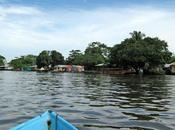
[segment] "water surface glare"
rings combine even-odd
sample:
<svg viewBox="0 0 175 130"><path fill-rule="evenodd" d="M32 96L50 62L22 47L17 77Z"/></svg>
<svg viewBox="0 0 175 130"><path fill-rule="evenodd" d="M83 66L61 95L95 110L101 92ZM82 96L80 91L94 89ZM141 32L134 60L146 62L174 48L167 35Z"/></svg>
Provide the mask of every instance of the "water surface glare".
<svg viewBox="0 0 175 130"><path fill-rule="evenodd" d="M87 74L65 73L47 73L25 72L16 72L0 71L0 130L6 130L17 125L18 124L40 114L49 109L54 110L81 130L114 130L118 129L123 130L171 130L175 129L175 76L136 76L132 75L128 76L116 76Z"/></svg>

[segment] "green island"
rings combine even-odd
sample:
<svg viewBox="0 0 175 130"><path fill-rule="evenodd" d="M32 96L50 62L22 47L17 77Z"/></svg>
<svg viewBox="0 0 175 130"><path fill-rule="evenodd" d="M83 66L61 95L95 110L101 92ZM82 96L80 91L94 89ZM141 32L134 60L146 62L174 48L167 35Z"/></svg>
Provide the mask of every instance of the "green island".
<svg viewBox="0 0 175 130"><path fill-rule="evenodd" d="M47 50L42 51L38 56L34 55L28 55L17 57L13 59L8 63L6 63L5 57L0 55L0 64L1 70L35 71L68 72L83 72L101 73L112 74L137 74L141 73L146 74L175 74L175 55L169 51L167 42L157 37L150 37L139 31L133 31L130 35L131 37L125 39L120 43L116 44L112 47L107 46L105 43L97 42L93 42L88 45L84 52L77 50L71 50L69 56L65 59L61 52L54 50L51 51ZM76 70L72 68L78 68L78 67L82 69Z"/></svg>

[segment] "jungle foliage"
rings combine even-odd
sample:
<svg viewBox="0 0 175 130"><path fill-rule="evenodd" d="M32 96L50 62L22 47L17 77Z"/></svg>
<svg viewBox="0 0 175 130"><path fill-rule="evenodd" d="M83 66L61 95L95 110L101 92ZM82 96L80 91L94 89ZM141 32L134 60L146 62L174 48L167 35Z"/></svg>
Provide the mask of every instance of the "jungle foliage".
<svg viewBox="0 0 175 130"><path fill-rule="evenodd" d="M0 56L0 66L3 66L4 64L5 57L1 55Z"/></svg>
<svg viewBox="0 0 175 130"><path fill-rule="evenodd" d="M57 50L47 51L45 50L43 51L37 56L36 61L36 66L37 64L38 68L45 67L49 67L50 64L52 67L59 64L63 64L64 62L64 58L61 53L56 51Z"/></svg>
<svg viewBox="0 0 175 130"><path fill-rule="evenodd" d="M24 56L18 57L12 60L11 60L10 64L14 69L23 68L36 65L36 56L34 55L28 55Z"/></svg>
<svg viewBox="0 0 175 130"><path fill-rule="evenodd" d="M167 42L158 38L145 37L145 33L144 35L143 33L134 31L135 32L131 33L131 38L127 38L119 44L116 44L112 49L110 58L111 64L115 64L115 66L122 67L132 67L136 70L140 69L138 68L143 68L145 65L146 64L150 66L155 66L162 65L168 62L169 62L170 59L172 54L168 49L168 47Z"/></svg>
<svg viewBox="0 0 175 130"><path fill-rule="evenodd" d="M108 47L106 44L99 42L93 42L89 44L86 48L84 52L82 52L79 50L71 50L68 57L65 61L63 55L59 52L55 50L49 51L45 50L40 53L37 57L32 55L24 56L22 56L19 58L14 59L10 62L15 68L30 65L37 64L38 68L45 67L49 67L49 66L53 67L56 65L62 64L83 65L90 69L94 67L94 66L98 64L102 64L114 67L127 68L133 68L136 70L143 68L147 65L147 68L157 66L162 66L166 63L170 63L175 61L175 57L168 49L168 45L166 41L162 40L157 37L150 37L139 31L132 31L134 32L130 33L131 37L125 39L120 43L116 44L112 47ZM0 57L0 64L3 64L2 61L4 57Z"/></svg>

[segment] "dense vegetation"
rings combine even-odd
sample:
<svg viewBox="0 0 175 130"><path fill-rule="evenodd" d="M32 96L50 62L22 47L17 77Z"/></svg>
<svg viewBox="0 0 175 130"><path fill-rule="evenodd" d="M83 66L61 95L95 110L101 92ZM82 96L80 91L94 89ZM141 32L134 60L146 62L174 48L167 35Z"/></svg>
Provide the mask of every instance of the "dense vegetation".
<svg viewBox="0 0 175 130"><path fill-rule="evenodd" d="M93 42L89 44L87 48L86 48L84 53L83 53L79 50L74 50L70 51L69 57L66 59L66 63L71 64L80 65L84 65L88 68L90 69L91 68L96 65L101 63L105 63L109 62L109 60L110 48L105 45L105 44L98 42Z"/></svg>
<svg viewBox="0 0 175 130"><path fill-rule="evenodd" d="M25 55L27 56L22 56L18 58L16 58L12 60L11 60L10 64L14 69L23 68L36 65L36 56L32 55Z"/></svg>
<svg viewBox="0 0 175 130"><path fill-rule="evenodd" d="M71 50L69 55L67 59L66 60L66 64L70 64L79 65L83 65L84 63L84 54L79 50Z"/></svg>
<svg viewBox="0 0 175 130"><path fill-rule="evenodd" d="M0 66L3 66L4 64L5 57L1 55L0 56Z"/></svg>
<svg viewBox="0 0 175 130"><path fill-rule="evenodd" d="M144 68L146 64L147 66L147 68L154 67L154 66L163 65L166 63L168 63L171 57L172 53L168 50L168 46L166 42L157 38L145 37L145 35L140 32L133 31L135 32L131 33L131 38L128 38L121 42L121 44L117 44L112 48L111 55L111 64L114 64L119 67L132 67L136 70L139 70L139 68Z"/></svg>
<svg viewBox="0 0 175 130"><path fill-rule="evenodd" d="M109 62L109 60L110 48L106 45L102 43L98 42L94 42L90 44L88 44L90 45L86 48L84 56L85 60L84 58L84 65L88 66L89 67L93 67L94 65L101 64L101 63L104 64L108 62Z"/></svg>
<svg viewBox="0 0 175 130"><path fill-rule="evenodd" d="M36 60L36 64L38 67L39 68L44 67L48 68L50 64L53 68L55 65L63 64L64 62L64 58L61 53L56 51L57 50L49 51L43 50L45 51L43 51L38 55L40 56L37 56Z"/></svg>
<svg viewBox="0 0 175 130"><path fill-rule="evenodd" d="M144 34L141 32L133 31L135 32L130 33L131 37L129 38L124 39L121 43L117 44L112 47L108 47L106 44L98 42L93 42L88 45L84 52L82 52L79 50L71 50L69 55L64 61L64 59L63 55L55 50L50 51L46 50L42 51L38 56L29 55L25 56L21 56L20 58L13 59L10 63L14 68L18 68L35 65L36 64L39 68L43 67L47 68L49 67L53 67L56 65L63 64L84 65L88 69L92 69L95 65L99 64L103 65L107 65L111 67L130 68L134 68L137 72L140 68L144 69L148 69L152 67L165 65L163 64L168 63L170 63L175 61L175 55L171 55L173 54L168 50L168 47L167 42L156 37L155 38L149 37ZM0 65L3 64L3 59L5 59L2 55L0 58Z"/></svg>

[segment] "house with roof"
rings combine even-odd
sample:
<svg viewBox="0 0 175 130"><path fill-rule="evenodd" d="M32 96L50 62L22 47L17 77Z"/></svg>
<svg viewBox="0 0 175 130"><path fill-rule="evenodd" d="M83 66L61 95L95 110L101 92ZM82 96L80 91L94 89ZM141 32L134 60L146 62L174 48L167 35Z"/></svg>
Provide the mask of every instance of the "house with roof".
<svg viewBox="0 0 175 130"><path fill-rule="evenodd" d="M175 74L175 62L169 64L167 64L164 66L167 74Z"/></svg>

